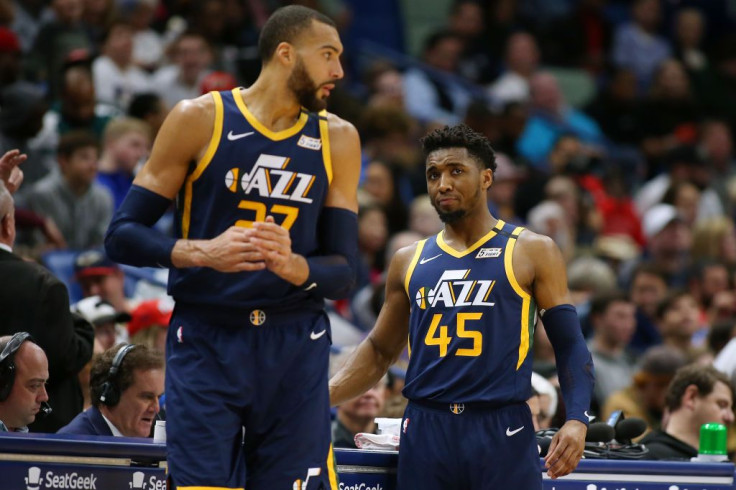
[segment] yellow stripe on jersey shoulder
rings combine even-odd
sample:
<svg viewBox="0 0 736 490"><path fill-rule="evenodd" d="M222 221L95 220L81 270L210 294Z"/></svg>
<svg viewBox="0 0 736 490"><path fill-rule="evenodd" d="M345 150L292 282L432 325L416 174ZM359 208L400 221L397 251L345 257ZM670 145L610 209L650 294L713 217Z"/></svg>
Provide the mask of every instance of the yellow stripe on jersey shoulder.
<svg viewBox="0 0 736 490"><path fill-rule="evenodd" d="M224 116L224 111L222 98L219 92L213 91L211 94L213 98L215 110L215 116L212 134L206 151L202 158L197 163L195 169L187 178L185 184L184 208L182 215L182 237L187 239L191 222L191 208L193 196L193 184L202 174L210 164L219 146L222 135Z"/></svg>
<svg viewBox="0 0 736 490"><path fill-rule="evenodd" d="M327 118L327 112L323 110L319 114L319 125L322 144L323 161L329 184L331 183L333 175L333 168L331 158L331 149L329 135L329 124Z"/></svg>
<svg viewBox="0 0 736 490"><path fill-rule="evenodd" d="M304 128L309 117L307 113L302 111L297 121L292 127L279 131L272 131L260 122L250 111L247 107L243 98L240 87L232 90L234 101L241 112L248 122L252 126L260 133L264 136L274 141L278 141L286 139L296 134Z"/></svg>
<svg viewBox="0 0 736 490"><path fill-rule="evenodd" d="M409 289L410 280L416 266L418 262L422 252L427 239L423 239L417 243L416 250L407 270L404 282L405 290L411 302L411 299Z"/></svg>
<svg viewBox="0 0 736 490"><path fill-rule="evenodd" d="M509 237L504 255L504 264L507 277L512 287L517 294L522 297L528 297L529 295L521 286L518 282L513 269L513 253L518 239L518 235L525 229L522 227L516 227L511 234L515 236L510 238Z"/></svg>

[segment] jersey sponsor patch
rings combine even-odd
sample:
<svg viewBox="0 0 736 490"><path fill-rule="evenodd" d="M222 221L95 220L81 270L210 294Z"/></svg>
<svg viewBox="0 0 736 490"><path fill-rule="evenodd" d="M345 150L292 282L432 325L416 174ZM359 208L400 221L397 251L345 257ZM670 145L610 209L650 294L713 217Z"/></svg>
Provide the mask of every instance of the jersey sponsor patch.
<svg viewBox="0 0 736 490"><path fill-rule="evenodd" d="M500 256L502 252L502 248L481 248L477 254L475 258L479 259L490 258L496 258Z"/></svg>
<svg viewBox="0 0 736 490"><path fill-rule="evenodd" d="M297 144L301 147L312 150L321 150L322 145L321 139L310 137L305 135L301 135L299 140L298 140Z"/></svg>

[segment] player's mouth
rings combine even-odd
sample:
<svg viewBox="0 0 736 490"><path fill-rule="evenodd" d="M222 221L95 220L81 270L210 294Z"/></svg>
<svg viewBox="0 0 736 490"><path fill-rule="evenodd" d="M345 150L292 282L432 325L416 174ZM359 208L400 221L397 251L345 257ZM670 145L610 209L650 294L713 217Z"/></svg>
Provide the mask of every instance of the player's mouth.
<svg viewBox="0 0 736 490"><path fill-rule="evenodd" d="M328 96L330 95L332 90L334 90L335 86L334 84L326 84L321 86L320 90L323 94L324 96Z"/></svg>

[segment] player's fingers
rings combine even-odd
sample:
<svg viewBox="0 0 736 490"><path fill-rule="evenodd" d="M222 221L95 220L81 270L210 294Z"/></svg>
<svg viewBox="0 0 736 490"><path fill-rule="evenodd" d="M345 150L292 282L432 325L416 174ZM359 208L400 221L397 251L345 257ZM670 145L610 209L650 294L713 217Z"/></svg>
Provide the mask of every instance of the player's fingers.
<svg viewBox="0 0 736 490"><path fill-rule="evenodd" d="M266 268L266 263L262 261L258 262L243 262L239 264L235 267L235 271L255 271L262 270Z"/></svg>

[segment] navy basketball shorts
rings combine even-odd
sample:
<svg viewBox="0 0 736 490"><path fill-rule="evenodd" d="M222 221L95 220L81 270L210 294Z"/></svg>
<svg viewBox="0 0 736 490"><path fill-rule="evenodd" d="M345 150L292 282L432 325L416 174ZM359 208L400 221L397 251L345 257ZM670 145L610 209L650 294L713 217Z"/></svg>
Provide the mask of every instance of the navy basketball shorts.
<svg viewBox="0 0 736 490"><path fill-rule="evenodd" d="M497 408L492 408L458 404L427 404L413 401L408 404L402 421L398 465L398 490L494 490L509 489L542 490L542 470L530 411L526 403L512 404Z"/></svg>
<svg viewBox="0 0 736 490"><path fill-rule="evenodd" d="M169 329L167 340L166 400L168 467L175 488L273 490L337 490L337 477L331 444L328 384L328 362L331 339L329 321L323 311L304 311L284 313L256 310L238 316L177 305Z"/></svg>

